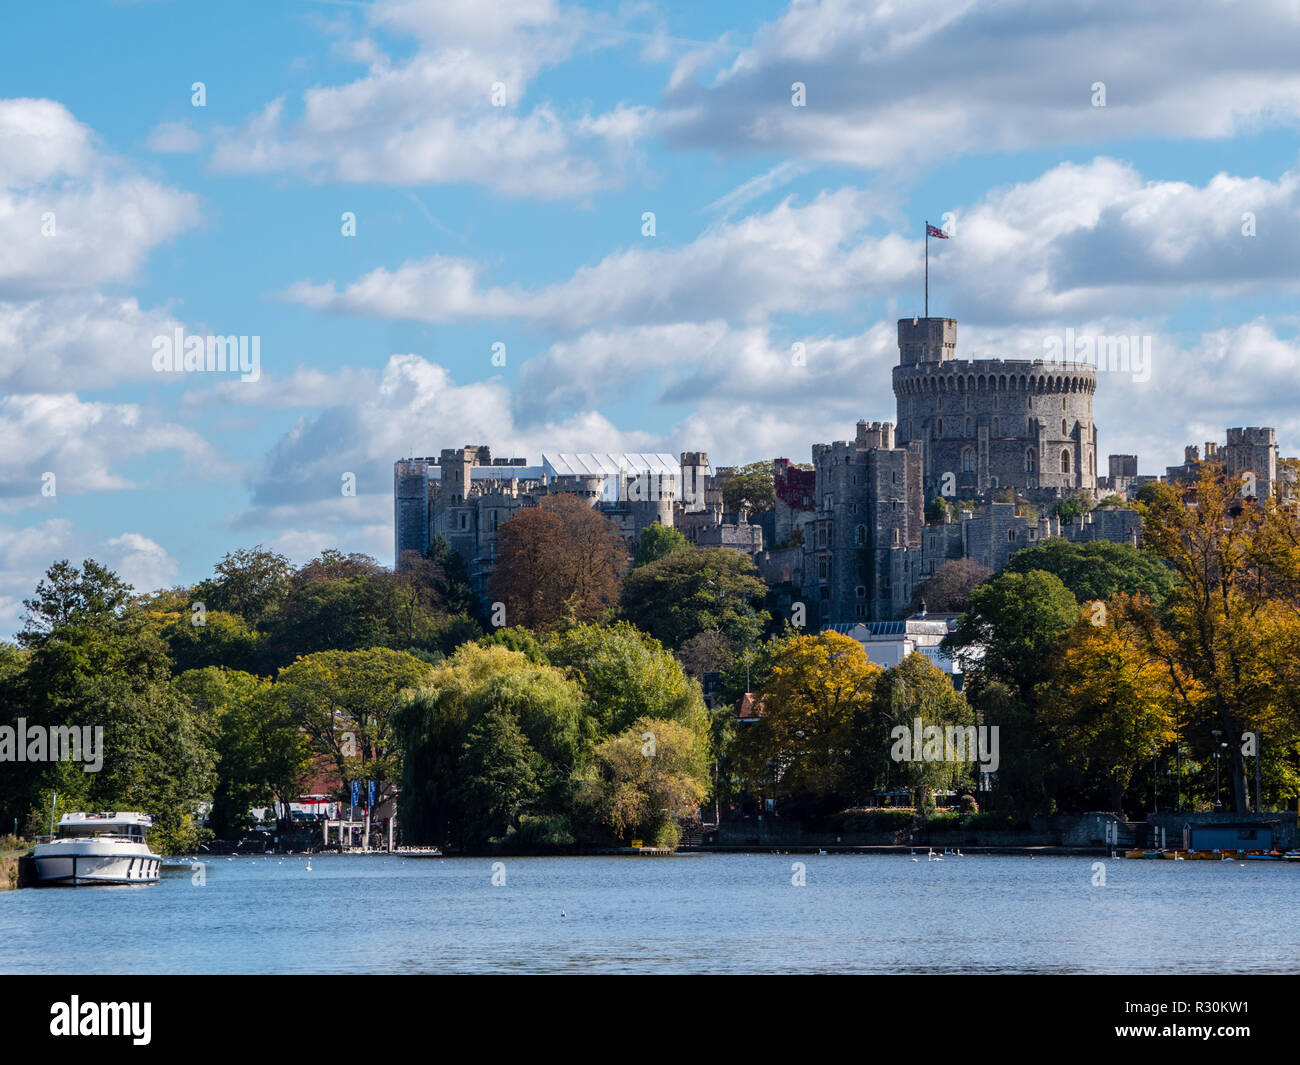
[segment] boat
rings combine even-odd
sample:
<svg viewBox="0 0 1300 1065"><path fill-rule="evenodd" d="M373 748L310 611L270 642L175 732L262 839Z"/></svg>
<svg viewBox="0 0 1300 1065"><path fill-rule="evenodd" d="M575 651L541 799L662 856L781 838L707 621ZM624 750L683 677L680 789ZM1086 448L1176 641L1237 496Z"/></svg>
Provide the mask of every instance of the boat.
<svg viewBox="0 0 1300 1065"><path fill-rule="evenodd" d="M115 812L93 813L75 812L62 815L58 824L58 836L35 846L33 855L38 886L72 886L104 884L158 883L161 858L150 851L145 841L146 830L152 825L152 817L138 812Z"/></svg>

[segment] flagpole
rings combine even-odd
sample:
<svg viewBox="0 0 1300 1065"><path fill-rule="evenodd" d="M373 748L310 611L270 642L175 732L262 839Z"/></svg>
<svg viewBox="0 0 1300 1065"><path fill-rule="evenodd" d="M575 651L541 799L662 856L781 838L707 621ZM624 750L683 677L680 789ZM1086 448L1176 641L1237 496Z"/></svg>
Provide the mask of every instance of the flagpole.
<svg viewBox="0 0 1300 1065"><path fill-rule="evenodd" d="M929 226L928 220L925 223L925 316L928 320L928 252Z"/></svg>

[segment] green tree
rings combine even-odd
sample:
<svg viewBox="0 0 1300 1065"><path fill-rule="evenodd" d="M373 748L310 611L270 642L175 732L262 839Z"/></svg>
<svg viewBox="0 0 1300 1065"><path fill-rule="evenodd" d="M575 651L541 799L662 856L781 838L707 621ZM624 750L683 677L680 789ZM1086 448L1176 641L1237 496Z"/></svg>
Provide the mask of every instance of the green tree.
<svg viewBox="0 0 1300 1065"><path fill-rule="evenodd" d="M646 717L595 747L591 768L580 778L575 803L582 818L621 839L643 838L656 845L675 845L680 838L679 821L695 817L707 791L708 766L693 730L679 722Z"/></svg>
<svg viewBox="0 0 1300 1065"><path fill-rule="evenodd" d="M81 762L26 763L21 787L30 817L41 823L47 811L33 808L46 802L51 789L65 798L64 809L138 809L155 817L154 843L166 853L191 849L197 838L193 818L197 803L212 792L214 756L211 727L173 690L168 650L151 615L131 598L131 589L110 570L88 559L79 569L65 560L52 565L25 606L27 611L19 642L31 651L16 700L30 723L45 726L102 729L102 765L97 772L86 772Z"/></svg>
<svg viewBox="0 0 1300 1065"><path fill-rule="evenodd" d="M1164 602L1176 579L1173 571L1152 553L1126 544L1097 541L1078 543L1055 537L1013 554L1002 572L1025 574L1035 570L1055 574L1074 595L1079 603L1108 600L1117 594L1142 595L1157 605Z"/></svg>
<svg viewBox="0 0 1300 1065"><path fill-rule="evenodd" d="M195 600L204 603L207 609L237 614L251 625L259 626L277 611L292 586L295 576L294 566L286 556L258 546L252 549L241 549L226 554L214 568L214 576L200 583L194 590Z"/></svg>
<svg viewBox="0 0 1300 1065"><path fill-rule="evenodd" d="M722 548L692 548L677 551L631 571L624 581L621 602L624 617L671 649L677 650L694 635L717 629L737 646L747 646L756 640L770 617L761 606L767 589L748 555Z"/></svg>
<svg viewBox="0 0 1300 1065"><path fill-rule="evenodd" d="M951 677L920 653L910 653L899 664L883 672L876 680L869 703L859 708L854 721L852 749L853 771L860 798L868 797L872 791L900 785L913 791L913 805L923 805L932 791L959 789L974 784L975 772L972 763L979 751L970 749L964 732L962 748L967 760L915 759L913 739L917 719L923 730L937 727L946 740L947 728L965 728L974 724L974 714L965 697L953 688Z"/></svg>
<svg viewBox="0 0 1300 1065"><path fill-rule="evenodd" d="M773 508L775 504L775 473L773 461L769 460L750 463L741 467L725 481L722 491L724 510L728 513L736 513L743 507L751 513L759 513Z"/></svg>
<svg viewBox="0 0 1300 1065"><path fill-rule="evenodd" d="M462 782L458 799L465 813L465 841L468 849L482 849L492 838L504 836L509 829L517 825L519 817L538 796L540 791L534 770L537 754L529 744L512 713L506 708L493 708L484 713L469 729L461 761Z"/></svg>
<svg viewBox="0 0 1300 1065"><path fill-rule="evenodd" d="M681 531L674 527L655 523L646 528L641 535L639 547L633 559L634 568L657 560L674 551L689 547L690 543Z"/></svg>
<svg viewBox="0 0 1300 1065"><path fill-rule="evenodd" d="M500 646L463 645L408 696L394 721L394 732L402 752L401 822L405 839L454 848L481 848L482 832L475 829L500 814L482 805L491 787L475 780L480 770L465 760L471 731L489 712L508 713L527 743L536 792L529 815L567 815L571 805L571 778L596 727L585 715L589 705L578 684L555 667L530 660L525 654ZM511 739L501 764L516 764L517 745ZM479 748L486 752L494 729L486 729ZM523 818L522 804L511 808Z"/></svg>
<svg viewBox="0 0 1300 1065"><path fill-rule="evenodd" d="M401 750L393 735L393 715L404 704L406 693L427 680L436 668L410 655L383 647L352 651L325 651L303 657L280 671L272 692L289 719L297 722L307 734L314 749L334 760L341 782L375 780L378 788L400 779Z"/></svg>
<svg viewBox="0 0 1300 1065"><path fill-rule="evenodd" d="M553 665L572 671L592 705L591 715L605 734L623 731L642 716L680 721L702 738L707 728L707 714L698 683L687 676L679 662L656 640L625 621L606 626L586 624L574 625L552 636L545 644L546 659Z"/></svg>
<svg viewBox="0 0 1300 1065"><path fill-rule="evenodd" d="M1048 672L1065 634L1080 618L1080 605L1058 576L1036 570L1027 573L1005 572L973 590L968 599L966 609L955 632L944 641L946 646L957 653L977 649L978 655L965 661L966 672L977 680L1004 680L1025 698Z"/></svg>

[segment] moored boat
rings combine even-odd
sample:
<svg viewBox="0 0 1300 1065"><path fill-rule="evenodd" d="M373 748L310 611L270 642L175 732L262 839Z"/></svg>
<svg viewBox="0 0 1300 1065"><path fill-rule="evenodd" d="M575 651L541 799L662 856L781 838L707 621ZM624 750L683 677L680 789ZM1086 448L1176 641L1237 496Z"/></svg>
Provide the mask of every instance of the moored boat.
<svg viewBox="0 0 1300 1065"><path fill-rule="evenodd" d="M38 886L75 886L99 884L138 884L159 882L160 857L151 852L145 841L145 832L152 822L151 816L136 812L77 813L64 814L58 824L58 837L36 845L33 855Z"/></svg>

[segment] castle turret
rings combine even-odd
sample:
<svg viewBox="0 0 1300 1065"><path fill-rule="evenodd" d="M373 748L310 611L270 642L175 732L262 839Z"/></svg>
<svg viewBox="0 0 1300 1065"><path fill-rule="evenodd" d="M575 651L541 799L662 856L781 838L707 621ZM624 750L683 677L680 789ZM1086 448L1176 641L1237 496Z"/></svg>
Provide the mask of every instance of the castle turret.
<svg viewBox="0 0 1300 1065"><path fill-rule="evenodd" d="M912 318L898 320L898 340L902 365L907 366L930 362L943 362L955 358L956 320L948 318Z"/></svg>

